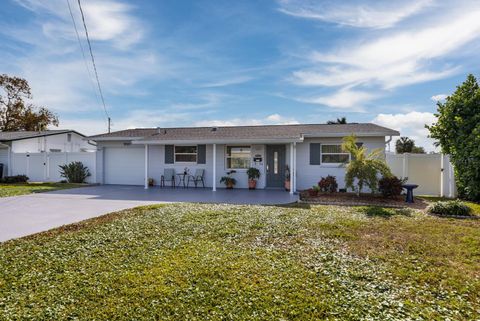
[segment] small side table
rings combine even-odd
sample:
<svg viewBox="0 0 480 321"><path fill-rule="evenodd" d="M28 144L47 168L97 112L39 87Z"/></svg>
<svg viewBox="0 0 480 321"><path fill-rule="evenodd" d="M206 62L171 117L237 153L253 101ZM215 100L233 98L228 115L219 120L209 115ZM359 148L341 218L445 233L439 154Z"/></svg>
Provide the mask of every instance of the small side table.
<svg viewBox="0 0 480 321"><path fill-rule="evenodd" d="M406 189L407 192L406 197L406 203L414 203L413 190L414 189L418 187L420 185L414 184L405 184L401 186L405 189Z"/></svg>
<svg viewBox="0 0 480 321"><path fill-rule="evenodd" d="M186 185L186 180L185 180L188 175L189 174L182 173L178 173L176 174L179 178L179 180L177 186L177 187L180 186L181 183L183 183L183 188L184 188L188 187Z"/></svg>

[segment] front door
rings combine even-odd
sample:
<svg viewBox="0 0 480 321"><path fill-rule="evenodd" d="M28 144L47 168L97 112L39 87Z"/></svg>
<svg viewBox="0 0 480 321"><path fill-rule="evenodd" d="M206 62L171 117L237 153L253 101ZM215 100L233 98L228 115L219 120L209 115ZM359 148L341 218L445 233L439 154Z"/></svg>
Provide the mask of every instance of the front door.
<svg viewBox="0 0 480 321"><path fill-rule="evenodd" d="M266 170L267 174L266 179L266 183L267 187L274 188L281 188L284 186L285 174L285 170L286 162L285 164L286 154L286 149L285 145L266 145Z"/></svg>

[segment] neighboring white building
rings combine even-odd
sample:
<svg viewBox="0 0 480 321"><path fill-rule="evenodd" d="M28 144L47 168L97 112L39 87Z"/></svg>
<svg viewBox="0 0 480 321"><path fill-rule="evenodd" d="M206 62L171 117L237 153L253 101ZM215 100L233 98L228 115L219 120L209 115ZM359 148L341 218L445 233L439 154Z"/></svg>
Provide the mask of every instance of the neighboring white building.
<svg viewBox="0 0 480 321"><path fill-rule="evenodd" d="M350 159L350 154L342 152L340 147L343 137L353 134L357 136L358 141L370 150L378 148L385 149L385 144L391 140L391 136L399 136L399 132L373 124L324 124L212 127L170 128L132 129L88 137L98 143L96 175L98 183L108 184L147 185L148 178L153 178L157 185L165 169L174 169L176 173L182 173L187 167L192 175L196 169L204 169L205 185L212 188L223 187L218 181L230 170L237 171L232 175L237 181L236 187L245 189L248 185L246 170L250 167L257 167L261 173L257 188L282 188L284 185L286 166L290 167L292 192L308 188L318 183L319 178L329 175L336 176L340 189L345 186L344 180L345 170L341 164Z"/></svg>
<svg viewBox="0 0 480 321"><path fill-rule="evenodd" d="M0 164L3 164L5 174L7 173L7 169L10 162L10 153L32 153L55 152L78 152L96 150L95 144L85 139L86 136L73 130L47 130L45 131L26 131L0 132Z"/></svg>

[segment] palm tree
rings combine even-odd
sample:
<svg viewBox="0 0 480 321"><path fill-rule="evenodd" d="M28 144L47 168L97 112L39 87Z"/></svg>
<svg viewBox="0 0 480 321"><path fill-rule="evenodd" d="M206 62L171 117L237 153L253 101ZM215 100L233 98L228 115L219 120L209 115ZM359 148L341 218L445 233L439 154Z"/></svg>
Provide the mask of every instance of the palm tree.
<svg viewBox="0 0 480 321"><path fill-rule="evenodd" d="M379 174L386 177L391 177L392 174L388 166L382 156L382 149L376 149L367 154L367 148L357 144L355 135L345 137L343 140L342 150L351 154L351 160L346 163L346 170L345 179L346 187L356 191L358 197L365 185L374 193L377 189L378 183L378 176Z"/></svg>
<svg viewBox="0 0 480 321"><path fill-rule="evenodd" d="M411 153L415 146L415 141L407 137L400 137L396 142L395 148L396 146L396 152L399 154L407 153Z"/></svg>
<svg viewBox="0 0 480 321"><path fill-rule="evenodd" d="M340 117L342 118L338 118L335 120L331 120L327 121L327 124L347 124L347 120L346 117Z"/></svg>

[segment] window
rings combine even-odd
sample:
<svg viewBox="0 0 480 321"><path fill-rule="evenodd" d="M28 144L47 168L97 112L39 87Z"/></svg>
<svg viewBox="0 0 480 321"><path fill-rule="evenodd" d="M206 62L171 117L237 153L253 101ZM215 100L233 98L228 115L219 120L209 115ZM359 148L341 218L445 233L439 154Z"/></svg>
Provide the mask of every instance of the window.
<svg viewBox="0 0 480 321"><path fill-rule="evenodd" d="M175 146L175 162L197 162L197 146Z"/></svg>
<svg viewBox="0 0 480 321"><path fill-rule="evenodd" d="M226 169L247 169L250 167L251 157L251 150L250 146L227 146L226 151Z"/></svg>
<svg viewBox="0 0 480 321"><path fill-rule="evenodd" d="M321 163L327 163L337 164L346 162L350 160L350 154L342 151L341 145L330 145L322 144L321 147Z"/></svg>
<svg viewBox="0 0 480 321"><path fill-rule="evenodd" d="M71 142L72 134L70 133L68 134L67 135L67 142Z"/></svg>

